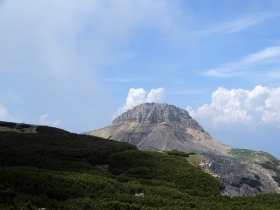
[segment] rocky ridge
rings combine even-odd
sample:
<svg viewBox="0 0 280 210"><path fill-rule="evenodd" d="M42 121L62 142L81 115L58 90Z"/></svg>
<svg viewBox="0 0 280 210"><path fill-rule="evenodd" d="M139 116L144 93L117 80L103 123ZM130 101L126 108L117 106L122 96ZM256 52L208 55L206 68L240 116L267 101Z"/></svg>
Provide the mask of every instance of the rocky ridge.
<svg viewBox="0 0 280 210"><path fill-rule="evenodd" d="M274 157L267 153L248 150L236 149L222 143L211 137L189 114L186 110L168 104L146 103L137 106L115 118L110 126L89 132L86 134L132 143L142 150L161 151L176 149L187 152L193 152L197 154L192 157L191 163L200 167L208 173L218 178L225 184L226 188L223 194L231 196L244 195L253 195L261 193L280 193L280 161Z"/></svg>
<svg viewBox="0 0 280 210"><path fill-rule="evenodd" d="M133 122L141 124L146 124L169 123L180 123L186 126L187 127L196 129L204 133L204 129L193 119L192 118L187 111L174 106L175 105L162 104L150 103L146 103L138 106L137 106L131 110L129 110L114 119L112 124L129 123Z"/></svg>

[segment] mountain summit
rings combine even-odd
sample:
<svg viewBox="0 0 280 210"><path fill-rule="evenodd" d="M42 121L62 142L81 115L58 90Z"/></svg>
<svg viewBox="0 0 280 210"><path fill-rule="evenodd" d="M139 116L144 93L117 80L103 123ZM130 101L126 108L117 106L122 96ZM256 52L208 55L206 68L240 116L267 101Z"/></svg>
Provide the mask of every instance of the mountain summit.
<svg viewBox="0 0 280 210"><path fill-rule="evenodd" d="M145 103L140 105L139 105L115 118L111 125L101 129L89 132L88 134L117 140L131 143L138 146L141 150L150 150L159 151L176 149L188 152L194 152L201 153L210 152L223 154L232 148L214 139L190 116L188 112L173 105L152 103Z"/></svg>
<svg viewBox="0 0 280 210"><path fill-rule="evenodd" d="M186 110L178 108L173 105L164 104L150 103L145 103L139 105L115 118L112 123L115 124L126 122L135 122L143 124L148 123L170 123L175 122L184 124L189 127L194 127L203 131L203 129L195 120L191 118L189 114Z"/></svg>

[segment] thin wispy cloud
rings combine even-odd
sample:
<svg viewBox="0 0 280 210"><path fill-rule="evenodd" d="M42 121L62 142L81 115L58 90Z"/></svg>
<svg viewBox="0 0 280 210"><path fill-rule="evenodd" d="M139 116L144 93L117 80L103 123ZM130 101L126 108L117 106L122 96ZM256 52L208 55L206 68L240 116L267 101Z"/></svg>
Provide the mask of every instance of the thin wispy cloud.
<svg viewBox="0 0 280 210"><path fill-rule="evenodd" d="M180 89L167 89L165 93L167 95L196 95L200 94L198 95L205 94L206 92L206 91L202 89L201 90L195 89L190 90Z"/></svg>
<svg viewBox="0 0 280 210"><path fill-rule="evenodd" d="M0 104L0 120L7 121L11 121L12 119L11 115L9 114L8 109L4 106Z"/></svg>
<svg viewBox="0 0 280 210"><path fill-rule="evenodd" d="M255 71L259 71L260 74L263 74L263 71L267 71L273 69L274 69L279 65L280 61L280 46L274 46L265 49L259 52L251 54L243 59L237 62L227 63L220 66L221 67L211 69L204 72L203 74L207 76L222 77L234 77L247 76L252 74L250 73L258 73ZM270 74L272 73L271 71Z"/></svg>
<svg viewBox="0 0 280 210"><path fill-rule="evenodd" d="M226 22L216 26L211 27L207 29L200 31L194 33L194 35L207 35L217 33L233 33L238 32L242 30L244 30L252 26L260 23L267 20L272 18L276 18L280 16L280 14L260 13L262 14L256 14L249 16L243 16L242 18L232 21Z"/></svg>
<svg viewBox="0 0 280 210"><path fill-rule="evenodd" d="M54 126L54 127L58 126L61 122L59 119L54 121L50 121L49 118L49 114L47 113L42 115L41 115L39 119L39 124L43 125Z"/></svg>
<svg viewBox="0 0 280 210"><path fill-rule="evenodd" d="M271 71L268 75L271 77L276 78L280 78L280 66L277 72L277 70L273 71Z"/></svg>
<svg viewBox="0 0 280 210"><path fill-rule="evenodd" d="M136 79L132 78L103 78L102 81L107 82L122 83L127 83L136 81Z"/></svg>

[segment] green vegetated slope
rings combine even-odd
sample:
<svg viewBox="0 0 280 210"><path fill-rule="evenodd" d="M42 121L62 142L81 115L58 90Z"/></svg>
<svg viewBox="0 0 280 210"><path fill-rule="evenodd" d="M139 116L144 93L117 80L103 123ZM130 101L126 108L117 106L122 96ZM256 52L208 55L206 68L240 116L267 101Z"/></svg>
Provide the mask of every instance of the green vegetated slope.
<svg viewBox="0 0 280 210"><path fill-rule="evenodd" d="M5 122L1 121L0 121L0 132L3 131L7 131L26 133L36 133L36 126L22 123Z"/></svg>
<svg viewBox="0 0 280 210"><path fill-rule="evenodd" d="M230 154L234 155L238 157L246 163L251 162L258 164L263 167L263 168L268 169L274 172L274 176L271 177L275 180L274 181L278 183L278 186L280 186L280 177L279 160L278 160L274 157L268 153L267 153L260 151L256 151L244 149L239 149L233 148L232 150L231 148Z"/></svg>
<svg viewBox="0 0 280 210"><path fill-rule="evenodd" d="M220 190L223 189L223 184L215 178L188 163L185 153L175 151L164 154L153 152L140 151L131 144L104 139L92 136L74 134L63 130L44 126L31 126L23 124L24 128L20 128L18 124L8 124L0 121L0 180L0 209L36 209L40 208L57 209L177 209L280 209L280 195L269 194L252 197L240 197L232 198L220 196ZM32 132L17 131L32 128Z"/></svg>
<svg viewBox="0 0 280 210"><path fill-rule="evenodd" d="M237 156L242 159L247 160L251 160L249 159L255 158L254 153L256 151L245 149L241 149L233 148L230 150L230 154Z"/></svg>

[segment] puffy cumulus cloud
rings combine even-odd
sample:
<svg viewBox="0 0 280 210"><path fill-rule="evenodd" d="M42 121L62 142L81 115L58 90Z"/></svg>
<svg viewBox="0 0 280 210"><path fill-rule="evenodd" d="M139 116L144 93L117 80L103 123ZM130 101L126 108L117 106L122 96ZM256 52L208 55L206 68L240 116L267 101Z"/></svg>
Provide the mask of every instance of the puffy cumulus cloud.
<svg viewBox="0 0 280 210"><path fill-rule="evenodd" d="M57 127L61 122L59 119L55 121L49 121L49 114L47 113L42 115L41 115L39 119L39 124L51 126Z"/></svg>
<svg viewBox="0 0 280 210"><path fill-rule="evenodd" d="M159 102L163 101L164 97L164 90L163 88L159 88L157 89L152 89L147 95L147 102Z"/></svg>
<svg viewBox="0 0 280 210"><path fill-rule="evenodd" d="M212 101L210 104L205 104L200 107L196 110L194 110L189 106L186 108L192 116L207 126L213 127L217 127L223 125L229 125L238 124L245 125L249 127L254 128L260 125L277 125L280 129L280 87L276 88L269 88L261 86L256 86L253 90L235 89L228 90L222 87L213 92L211 97Z"/></svg>
<svg viewBox="0 0 280 210"><path fill-rule="evenodd" d="M136 88L131 88L128 93L127 100L126 98L126 103L122 106L114 116L114 118L119 115L128 110L140 104L148 102L162 102L164 99L164 90L163 88L151 89L148 93L142 88L134 89Z"/></svg>
<svg viewBox="0 0 280 210"><path fill-rule="evenodd" d="M7 121L12 121L13 119L11 115L9 114L8 109L4 106L0 104L0 120Z"/></svg>

